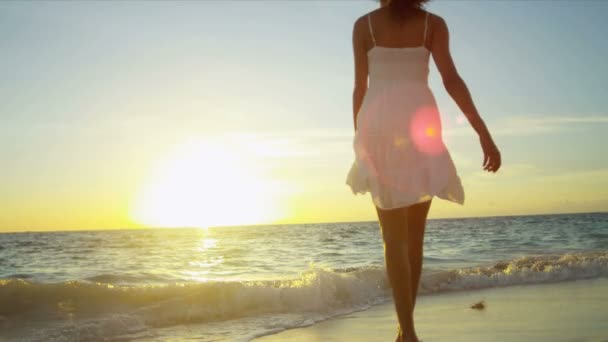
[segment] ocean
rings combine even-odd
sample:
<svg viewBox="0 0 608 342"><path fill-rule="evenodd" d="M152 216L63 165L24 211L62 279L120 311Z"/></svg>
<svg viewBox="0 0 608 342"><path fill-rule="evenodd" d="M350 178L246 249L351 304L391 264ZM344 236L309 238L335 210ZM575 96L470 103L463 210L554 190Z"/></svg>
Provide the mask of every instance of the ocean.
<svg viewBox="0 0 608 342"><path fill-rule="evenodd" d="M64 232L29 232L0 234L0 341L155 341L178 340L217 341L242 341L296 327L308 326L335 316L366 309L391 300L383 262L383 248L378 222L368 222L222 227L203 229L148 229ZM608 213L569 214L428 220L425 234L423 271L419 296L436 295L452 291L475 291L483 288L568 281L608 276Z"/></svg>

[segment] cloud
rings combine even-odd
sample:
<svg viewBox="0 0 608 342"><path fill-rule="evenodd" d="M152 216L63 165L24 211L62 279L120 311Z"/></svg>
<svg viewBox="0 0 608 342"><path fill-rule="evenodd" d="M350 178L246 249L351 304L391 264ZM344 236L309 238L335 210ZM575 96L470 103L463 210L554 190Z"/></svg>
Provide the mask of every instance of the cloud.
<svg viewBox="0 0 608 342"><path fill-rule="evenodd" d="M478 170L471 172L462 175L462 178L471 183L482 185L486 185L495 183L498 181L502 183L509 182L534 179L539 176L542 176L545 172L535 165L524 163L517 163L502 167L497 174L490 173L482 170Z"/></svg>
<svg viewBox="0 0 608 342"><path fill-rule="evenodd" d="M593 115L589 116L549 116L539 117L521 116L511 117L510 120L517 123L522 124L533 124L552 125L559 124L586 123L608 123L608 115Z"/></svg>
<svg viewBox="0 0 608 342"><path fill-rule="evenodd" d="M574 125L591 127L608 124L608 113L601 115L572 116L522 115L515 115L505 116L501 119L493 121L485 121L493 136L517 136L555 133L570 128ZM445 127L444 132L445 137L473 136L475 133L466 121L457 126Z"/></svg>

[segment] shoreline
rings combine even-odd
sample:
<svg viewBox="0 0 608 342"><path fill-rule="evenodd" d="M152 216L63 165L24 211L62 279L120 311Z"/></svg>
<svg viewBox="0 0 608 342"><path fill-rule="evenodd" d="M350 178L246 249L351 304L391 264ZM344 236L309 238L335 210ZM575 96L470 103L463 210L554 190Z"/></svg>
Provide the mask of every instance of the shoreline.
<svg viewBox="0 0 608 342"><path fill-rule="evenodd" d="M553 283L509 286L468 291L458 291L422 296L418 297L414 317L419 338L424 342L459 341L522 341L538 342L561 341L596 341L608 342L608 285L608 278L595 278ZM273 334L254 338L255 342L300 341L394 341L397 329L397 323L393 301L373 307L367 310L336 317L307 327L291 329ZM480 311L469 307L482 300L485 302L485 308Z"/></svg>

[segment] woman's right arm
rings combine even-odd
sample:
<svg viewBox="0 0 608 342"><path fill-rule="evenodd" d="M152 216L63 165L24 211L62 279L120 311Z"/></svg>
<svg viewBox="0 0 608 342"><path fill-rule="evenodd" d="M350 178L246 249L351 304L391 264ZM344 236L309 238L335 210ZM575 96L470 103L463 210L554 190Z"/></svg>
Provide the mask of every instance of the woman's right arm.
<svg viewBox="0 0 608 342"><path fill-rule="evenodd" d="M449 47L449 33L447 25L441 17L433 15L431 48L433 59L442 78L445 89L454 100L479 136L481 145L484 155L483 168L488 171L495 172L501 167L501 158L500 153L493 140L490 133L475 106L469 91L464 81L460 76L454 64Z"/></svg>
<svg viewBox="0 0 608 342"><path fill-rule="evenodd" d="M354 25L352 38L354 57L355 75L353 95L353 119L355 132L357 129L357 115L361 106L368 87L368 69L367 50L365 45L364 34L366 26L364 21L365 16L357 20Z"/></svg>

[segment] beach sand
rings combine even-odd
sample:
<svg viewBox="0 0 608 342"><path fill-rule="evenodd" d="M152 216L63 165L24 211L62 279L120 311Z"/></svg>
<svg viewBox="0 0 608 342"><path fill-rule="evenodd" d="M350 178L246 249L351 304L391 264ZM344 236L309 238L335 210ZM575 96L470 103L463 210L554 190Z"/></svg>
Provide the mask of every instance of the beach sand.
<svg viewBox="0 0 608 342"><path fill-rule="evenodd" d="M593 279L547 284L523 285L421 296L416 300L415 319L418 336L423 342L460 341L474 342L501 341L535 342L552 341L608 341L608 278L597 278ZM293 329L255 339L256 342L301 341L395 341L397 323L393 302L372 307L368 310L345 315L304 328ZM476 310L468 307L482 300L485 302L485 310Z"/></svg>

